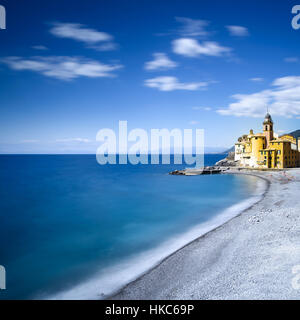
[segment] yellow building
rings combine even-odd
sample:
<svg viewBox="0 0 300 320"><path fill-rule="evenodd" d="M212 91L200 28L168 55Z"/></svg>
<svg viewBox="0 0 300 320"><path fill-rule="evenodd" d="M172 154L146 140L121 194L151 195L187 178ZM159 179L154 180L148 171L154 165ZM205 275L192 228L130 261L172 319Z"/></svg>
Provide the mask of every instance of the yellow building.
<svg viewBox="0 0 300 320"><path fill-rule="evenodd" d="M300 146L299 139L294 138L292 135L286 134L279 137L273 130L273 122L269 113L267 113L263 123L263 133L254 134L252 129L248 135L244 135L238 139L238 141L235 145L235 160L240 162L240 165L245 167L281 169L284 168L300 167Z"/></svg>

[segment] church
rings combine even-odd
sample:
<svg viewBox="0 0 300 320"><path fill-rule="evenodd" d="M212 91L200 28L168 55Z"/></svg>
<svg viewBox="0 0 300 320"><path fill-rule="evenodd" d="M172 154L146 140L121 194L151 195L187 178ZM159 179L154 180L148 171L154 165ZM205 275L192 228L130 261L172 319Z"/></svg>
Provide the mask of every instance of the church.
<svg viewBox="0 0 300 320"><path fill-rule="evenodd" d="M246 134L240 137L235 145L235 161L239 161L240 166L265 169L278 169L300 167L300 144L299 139L294 138L292 135L286 134L279 136L273 131L273 121L271 115L267 113L263 122L263 133L254 134L252 129L249 134Z"/></svg>

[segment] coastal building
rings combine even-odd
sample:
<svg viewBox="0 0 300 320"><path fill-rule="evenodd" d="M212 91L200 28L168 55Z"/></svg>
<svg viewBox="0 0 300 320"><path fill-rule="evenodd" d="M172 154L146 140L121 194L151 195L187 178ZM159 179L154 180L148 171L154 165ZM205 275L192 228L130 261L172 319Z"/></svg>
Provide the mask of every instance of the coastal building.
<svg viewBox="0 0 300 320"><path fill-rule="evenodd" d="M254 134L253 130L250 130L250 133L239 137L238 141L235 145L235 160L239 161L240 165L245 167L278 169L287 168L300 167L300 141L289 134L286 134L279 136L273 131L273 121L271 115L267 113L263 122L263 133Z"/></svg>

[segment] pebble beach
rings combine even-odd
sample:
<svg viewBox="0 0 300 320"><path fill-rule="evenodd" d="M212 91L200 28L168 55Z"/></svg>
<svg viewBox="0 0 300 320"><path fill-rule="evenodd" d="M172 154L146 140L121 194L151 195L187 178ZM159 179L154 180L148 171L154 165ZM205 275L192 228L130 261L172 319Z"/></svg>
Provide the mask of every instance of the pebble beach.
<svg viewBox="0 0 300 320"><path fill-rule="evenodd" d="M165 259L158 265L109 298L118 300L127 299L137 300L142 299L253 299L300 299L300 291L297 279L297 272L300 262L300 168L278 171L267 171L245 170L241 172L231 168L227 174L248 174L257 176L268 182L268 187L262 199L237 216L185 246Z"/></svg>

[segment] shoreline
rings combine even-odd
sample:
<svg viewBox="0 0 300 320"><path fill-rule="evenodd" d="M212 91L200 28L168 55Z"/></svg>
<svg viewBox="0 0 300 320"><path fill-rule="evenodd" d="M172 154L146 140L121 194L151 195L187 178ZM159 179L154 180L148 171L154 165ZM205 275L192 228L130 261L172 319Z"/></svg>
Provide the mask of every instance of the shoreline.
<svg viewBox="0 0 300 320"><path fill-rule="evenodd" d="M201 287L201 279L205 290L205 288L202 274L196 274L192 271L196 267L187 268L187 263L180 258L187 255L188 260L195 256L195 252L201 251L205 251L207 254L199 257L207 260L209 256L214 255L215 249L211 244L210 238L214 238L218 234L228 237L228 230L234 225L239 223L238 220L245 220L250 214L254 215L254 222L260 207L264 207L267 204L271 189L283 179L290 181L286 176L285 171L260 171L246 170L240 171L232 169L224 174L238 174L255 176L265 181L266 187L259 200L243 210L220 225L201 235L175 251L163 259L157 264L145 272L136 279L130 282L114 293L105 298L115 300L130 299L134 300L145 299L196 299L195 294L200 299L215 299L213 290L204 297L195 290L188 297L186 292L191 291L190 287ZM173 274L172 270L175 266L187 271L182 275L177 275L167 281L163 281L162 274ZM233 297L227 294L219 295L218 299L249 299L254 298L250 295L245 297L244 291L237 296ZM198 267L206 269L205 279L216 276L214 272L207 272L207 268L211 266L211 262L206 265L201 262ZM296 169L291 169L286 171L297 175L299 181L300 171ZM186 284L183 278L196 278L191 284ZM238 239L236 245L240 246L241 252L248 248L239 245ZM174 283L180 283L176 289L177 294L174 294ZM205 243L204 249L198 247ZM215 264L215 269L221 266ZM231 237L236 238L234 232ZM241 274L237 269L236 274ZM222 255L221 250L218 254ZM300 262L300 253L299 255L299 264Z"/></svg>
<svg viewBox="0 0 300 320"><path fill-rule="evenodd" d="M107 268L86 281L68 289L46 297L46 299L54 300L75 299L110 299L129 285L148 273L153 269L157 267L169 257L194 241L219 227L243 212L262 199L268 188L267 180L257 179L256 184L257 190L245 199L241 199L236 203L224 208L214 217L205 222L192 226L184 232L174 235L155 247L145 251L124 261Z"/></svg>

